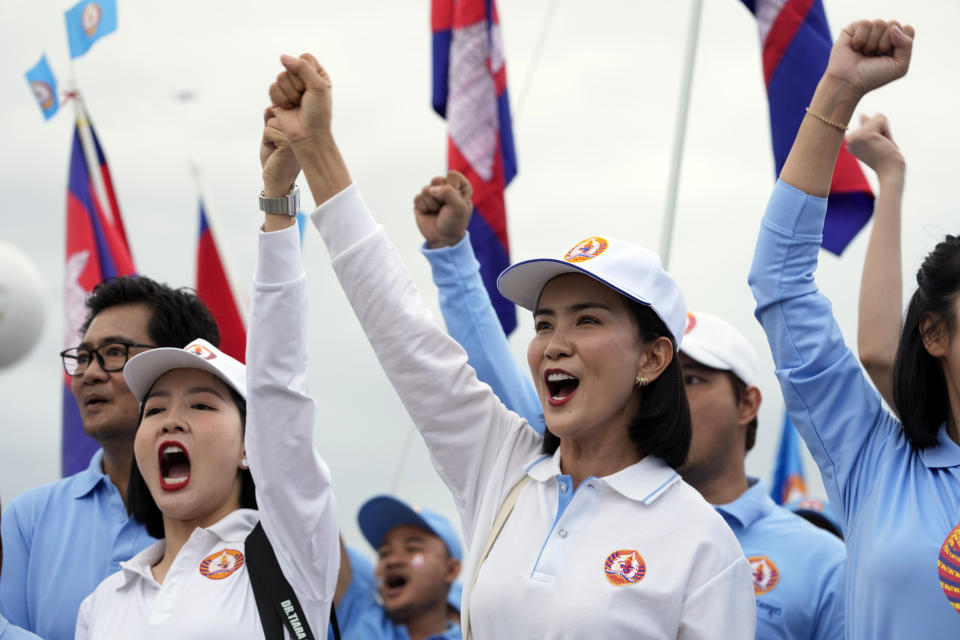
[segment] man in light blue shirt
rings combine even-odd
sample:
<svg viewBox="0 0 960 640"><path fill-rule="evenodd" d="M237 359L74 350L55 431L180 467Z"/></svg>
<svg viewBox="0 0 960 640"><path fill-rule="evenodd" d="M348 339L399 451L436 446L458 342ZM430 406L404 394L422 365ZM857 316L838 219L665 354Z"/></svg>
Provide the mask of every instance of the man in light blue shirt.
<svg viewBox="0 0 960 640"><path fill-rule="evenodd" d="M176 290L142 276L115 279L99 284L86 302L88 314L79 346L60 353L83 421L84 431L101 446L86 470L56 482L27 491L9 503L1 521L4 577L0 582L0 612L11 622L48 640L72 640L80 603L105 578L119 569L119 564L156 541L128 516L125 501L133 455L133 443L139 419L139 405L127 387L121 371L129 357L155 346L182 347L199 336L216 345L220 338L214 318L191 290Z"/></svg>
<svg viewBox="0 0 960 640"><path fill-rule="evenodd" d="M10 624L7 619L0 615L0 640L41 640L38 636L17 626ZM0 580L2 580L2 536L0 536Z"/></svg>
<svg viewBox="0 0 960 640"><path fill-rule="evenodd" d="M362 533L379 555L375 570L364 556L342 546L340 577L335 602L338 620L344 640L461 640L460 626L448 619L448 597L460 569L462 547L450 521L435 512L413 508L393 497L384 495L371 498L360 509L358 519Z"/></svg>
<svg viewBox="0 0 960 640"><path fill-rule="evenodd" d="M736 535L753 568L755 593L757 597L757 638L843 638L844 551L842 542L772 502L763 483L746 475L744 457L755 441L757 412L761 399L755 382L758 376L756 358L747 341L726 322L708 314L690 314L679 352L692 413L693 435L688 460L680 472L721 513ZM530 380L514 359L482 283L465 228L471 212L460 187L462 176L453 172L446 185L421 192L420 207L432 205L424 196L451 207L459 224L445 227L446 234L428 238L423 253L431 266L448 332L463 346L480 379L488 383L506 405L526 418L541 434L545 427L539 402Z"/></svg>

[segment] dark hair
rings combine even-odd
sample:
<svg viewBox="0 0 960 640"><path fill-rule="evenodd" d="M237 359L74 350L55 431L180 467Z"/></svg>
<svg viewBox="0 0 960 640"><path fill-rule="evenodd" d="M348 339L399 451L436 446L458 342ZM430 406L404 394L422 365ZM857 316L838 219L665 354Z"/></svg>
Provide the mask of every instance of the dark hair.
<svg viewBox="0 0 960 640"><path fill-rule="evenodd" d="M137 522L144 525L148 534L154 538L160 539L165 537L162 514L148 488L134 459L131 465L130 481L128 485L127 500L127 509L130 516ZM241 474L241 487L240 504L241 508L257 509L254 481L249 469L242 469ZM243 397L229 385L225 385L230 392L230 396L238 408L241 420L241 425L245 430L246 412L246 403ZM145 403L141 403L138 427L143 418L143 408Z"/></svg>
<svg viewBox="0 0 960 640"><path fill-rule="evenodd" d="M658 378L639 390L642 395L642 402L640 410L627 427L630 438L639 454L657 456L674 468L681 466L687 458L691 437L691 416L679 361L675 352L670 363ZM625 304L636 320L642 341L649 342L662 336L677 344L664 323L649 306L624 298ZM561 440L546 428L544 433L543 452L553 454L559 446Z"/></svg>
<svg viewBox="0 0 960 640"><path fill-rule="evenodd" d="M736 404L739 404L747 390L747 385L736 374L731 371L725 371L731 383L733 390ZM745 452L749 452L755 445L758 426L758 419L756 415L747 426L745 437Z"/></svg>
<svg viewBox="0 0 960 640"><path fill-rule="evenodd" d="M162 347L183 347L195 339L202 338L219 347L220 337L216 321L210 311L191 288L174 289L163 283L159 283L146 276L126 276L104 280L95 287L85 302L88 312L86 319L81 328L81 335L85 334L94 318L105 309L125 304L144 304L154 312L148 324L148 332L155 345Z"/></svg>
<svg viewBox="0 0 960 640"><path fill-rule="evenodd" d="M895 360L893 374L893 394L895 408L901 419L905 436L916 447L922 449L936 445L939 428L949 414L949 400L943 372L939 361L927 352L919 326L925 316L931 316L935 322L926 330L928 335L940 330L952 338L955 328L955 302L960 291L960 237L947 235L926 258L917 273L918 288L909 301Z"/></svg>

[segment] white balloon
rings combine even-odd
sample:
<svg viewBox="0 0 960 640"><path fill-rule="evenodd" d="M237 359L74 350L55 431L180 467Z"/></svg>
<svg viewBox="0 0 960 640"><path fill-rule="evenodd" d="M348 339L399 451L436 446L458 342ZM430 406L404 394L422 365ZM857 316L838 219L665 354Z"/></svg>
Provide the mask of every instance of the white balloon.
<svg viewBox="0 0 960 640"><path fill-rule="evenodd" d="M9 366L27 354L40 336L44 321L44 283L40 272L33 260L19 248L0 239L0 368Z"/></svg>

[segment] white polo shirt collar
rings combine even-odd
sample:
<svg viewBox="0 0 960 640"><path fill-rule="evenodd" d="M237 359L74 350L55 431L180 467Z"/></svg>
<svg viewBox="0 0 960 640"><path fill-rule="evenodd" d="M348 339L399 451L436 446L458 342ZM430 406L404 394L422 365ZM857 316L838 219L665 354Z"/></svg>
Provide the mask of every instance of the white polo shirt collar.
<svg viewBox="0 0 960 640"><path fill-rule="evenodd" d="M591 477L588 481L606 485L629 499L649 505L680 479L679 474L661 459L651 455L647 455L639 461L611 475L597 478ZM560 448L551 456L545 454L534 460L527 468L527 473L530 478L539 482L546 482L552 479L564 476L560 464Z"/></svg>
<svg viewBox="0 0 960 640"><path fill-rule="evenodd" d="M259 515L256 510L248 509L237 509L207 528L196 528L192 533L185 546L193 544L200 538L205 538L204 542L209 543L218 541L226 543L245 539L259 520ZM159 586L152 574L152 567L160 561L165 551L165 540L160 540L142 551L129 560L120 563L123 580L117 590L123 589L134 580L139 577L152 584Z"/></svg>

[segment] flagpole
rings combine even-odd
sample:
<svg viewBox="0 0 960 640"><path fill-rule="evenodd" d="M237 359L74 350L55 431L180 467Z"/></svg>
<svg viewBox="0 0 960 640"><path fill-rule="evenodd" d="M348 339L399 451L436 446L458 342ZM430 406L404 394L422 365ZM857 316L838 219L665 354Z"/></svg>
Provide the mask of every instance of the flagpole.
<svg viewBox="0 0 960 640"><path fill-rule="evenodd" d="M90 125L84 100L80 90L74 63L72 57L70 63L71 79L70 79L76 122L80 140L96 199L106 217L111 225L116 223L118 215L113 209L104 184L99 162L90 130Z"/></svg>
<svg viewBox="0 0 960 640"><path fill-rule="evenodd" d="M685 54L680 99L674 134L674 142L667 196L667 201L661 236L660 251L661 260L664 268L669 269L673 231L675 219L680 170L682 163L685 135L698 37L700 18L702 11L702 0L693 0L688 28L687 46Z"/></svg>

